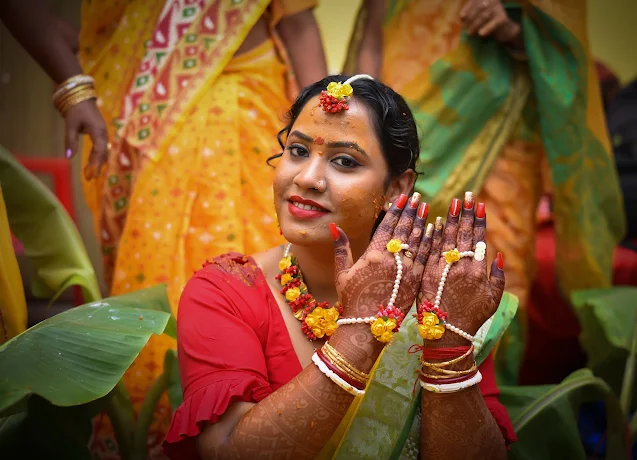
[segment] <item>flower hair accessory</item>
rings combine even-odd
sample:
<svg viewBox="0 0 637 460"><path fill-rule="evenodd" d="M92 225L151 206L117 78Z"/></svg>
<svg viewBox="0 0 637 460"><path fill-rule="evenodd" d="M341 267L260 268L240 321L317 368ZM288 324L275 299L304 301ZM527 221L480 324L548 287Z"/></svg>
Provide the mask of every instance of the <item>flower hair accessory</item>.
<svg viewBox="0 0 637 460"><path fill-rule="evenodd" d="M374 80L371 76L364 74L360 74L351 77L344 82L330 82L325 90L322 91L319 97L319 104L325 112L332 113L337 113L349 109L348 102L353 94L353 90L351 83L359 79L367 79Z"/></svg>

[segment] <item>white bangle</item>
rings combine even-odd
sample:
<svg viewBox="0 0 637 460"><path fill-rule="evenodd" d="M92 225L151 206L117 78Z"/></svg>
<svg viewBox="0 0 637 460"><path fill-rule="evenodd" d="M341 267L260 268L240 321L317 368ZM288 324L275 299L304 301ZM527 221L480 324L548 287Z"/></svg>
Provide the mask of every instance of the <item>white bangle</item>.
<svg viewBox="0 0 637 460"><path fill-rule="evenodd" d="M329 369L315 352L312 357L312 360L322 373L324 374L331 380L341 388L350 394L356 397L365 395L365 391L354 387L348 383L336 374L330 369Z"/></svg>
<svg viewBox="0 0 637 460"><path fill-rule="evenodd" d="M371 324L372 323L377 319L377 316L369 316L371 317L359 318L342 318L337 320L337 325L345 325L359 323L357 324L367 323Z"/></svg>
<svg viewBox="0 0 637 460"><path fill-rule="evenodd" d="M440 393L450 393L457 392L475 385L482 381L482 376L479 370L475 375L469 379L465 381L455 383L447 384L433 384L421 381L420 379L420 384L423 389L431 392Z"/></svg>

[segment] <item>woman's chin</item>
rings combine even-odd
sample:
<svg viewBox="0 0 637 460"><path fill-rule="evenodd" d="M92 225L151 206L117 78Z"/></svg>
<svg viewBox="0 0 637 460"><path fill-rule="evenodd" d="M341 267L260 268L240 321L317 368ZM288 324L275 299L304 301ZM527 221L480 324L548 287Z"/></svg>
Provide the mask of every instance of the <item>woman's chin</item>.
<svg viewBox="0 0 637 460"><path fill-rule="evenodd" d="M328 227L323 225L303 225L291 223L280 226L284 238L290 243L303 246L311 244L317 245L332 244L333 241Z"/></svg>

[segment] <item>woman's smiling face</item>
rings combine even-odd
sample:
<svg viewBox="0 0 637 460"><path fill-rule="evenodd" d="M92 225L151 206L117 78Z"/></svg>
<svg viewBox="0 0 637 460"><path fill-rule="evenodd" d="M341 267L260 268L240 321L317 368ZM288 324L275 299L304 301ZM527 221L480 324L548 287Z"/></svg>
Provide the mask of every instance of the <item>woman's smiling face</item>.
<svg viewBox="0 0 637 460"><path fill-rule="evenodd" d="M352 243L362 238L368 242L377 216L386 201L385 194L388 190L388 167L366 106L353 99L349 101L349 110L336 114L324 112L318 105L318 96L308 101L291 128L282 157L277 165L274 182L275 205L282 232L289 241L297 243L331 242L329 225L332 221L343 229Z"/></svg>

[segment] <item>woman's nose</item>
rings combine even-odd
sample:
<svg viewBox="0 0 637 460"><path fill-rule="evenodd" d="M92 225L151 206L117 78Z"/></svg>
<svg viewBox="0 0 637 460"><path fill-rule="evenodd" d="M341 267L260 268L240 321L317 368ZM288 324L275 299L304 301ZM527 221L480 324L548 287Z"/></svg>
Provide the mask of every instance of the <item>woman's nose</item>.
<svg viewBox="0 0 637 460"><path fill-rule="evenodd" d="M317 155L316 157L308 159L308 161L304 162L299 172L296 176L294 181L297 186L303 189L308 190L314 189L320 192L325 191L326 185L324 165L322 163L321 158Z"/></svg>

